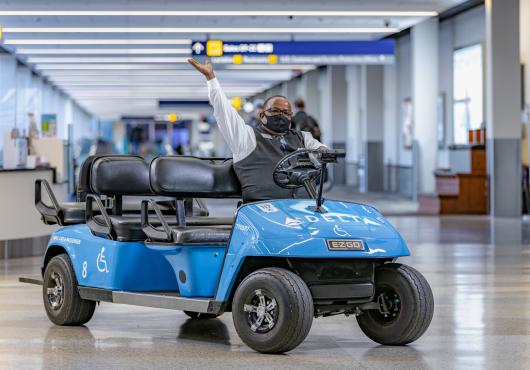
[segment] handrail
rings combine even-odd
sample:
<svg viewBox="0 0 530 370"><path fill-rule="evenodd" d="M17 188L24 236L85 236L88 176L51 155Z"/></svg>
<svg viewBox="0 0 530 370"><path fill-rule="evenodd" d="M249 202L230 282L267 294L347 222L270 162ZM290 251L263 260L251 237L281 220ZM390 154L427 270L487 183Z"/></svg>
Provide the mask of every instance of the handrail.
<svg viewBox="0 0 530 370"><path fill-rule="evenodd" d="M154 241L172 242L172 234L171 230L160 209L158 205L155 201L151 199L152 200L142 200L141 207L141 224L143 232L148 236L149 240ZM152 207L157 217L161 224L161 228L159 227L154 227L149 220L149 206Z"/></svg>
<svg viewBox="0 0 530 370"><path fill-rule="evenodd" d="M115 241L115 233L113 229L112 223L108 214L101 200L98 195L92 194L86 194L86 215L85 217L87 226L96 234L100 235L104 235L110 239ZM103 218L104 223L99 222L94 216L93 207L93 202L94 200L100 213Z"/></svg>
<svg viewBox="0 0 530 370"><path fill-rule="evenodd" d="M47 180L45 179L37 179L35 182L35 206L37 210L41 215L43 220L46 224L53 224L53 221L58 224L62 226L60 218L60 213L61 211L60 206ZM46 204L42 199L42 188L44 187L51 202L51 206Z"/></svg>

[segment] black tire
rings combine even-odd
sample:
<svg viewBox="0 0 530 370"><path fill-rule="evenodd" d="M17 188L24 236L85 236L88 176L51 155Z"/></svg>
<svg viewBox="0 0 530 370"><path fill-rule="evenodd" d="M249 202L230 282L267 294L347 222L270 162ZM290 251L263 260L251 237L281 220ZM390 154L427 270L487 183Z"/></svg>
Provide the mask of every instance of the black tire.
<svg viewBox="0 0 530 370"><path fill-rule="evenodd" d="M52 258L46 267L44 275L43 292L43 298L44 304L48 318L56 325L67 326L73 326L82 325L89 321L93 315L96 305L96 301L85 300L80 297L77 288L77 281L69 258L67 254L61 254ZM53 290L49 295L49 289Z"/></svg>
<svg viewBox="0 0 530 370"><path fill-rule="evenodd" d="M186 315L192 319L204 320L208 319L212 319L216 318L221 315L205 313L194 312L192 311L183 311Z"/></svg>
<svg viewBox="0 0 530 370"><path fill-rule="evenodd" d="M375 270L376 298L380 302L384 301L387 308L386 316L378 310L369 310L356 317L362 331L372 340L383 345L405 345L413 342L423 335L429 326L433 316L434 306L433 294L428 283L421 273L409 266L395 263L389 263L381 266Z"/></svg>
<svg viewBox="0 0 530 370"><path fill-rule="evenodd" d="M287 352L297 347L307 336L311 328L314 312L312 297L309 289L303 280L291 271L279 268L265 268L256 271L246 277L237 288L232 304L233 319L236 330L243 342L256 351L264 353L280 353ZM258 327L258 309L260 310L261 320ZM256 310L250 312L251 308ZM263 303L260 302L263 296Z"/></svg>

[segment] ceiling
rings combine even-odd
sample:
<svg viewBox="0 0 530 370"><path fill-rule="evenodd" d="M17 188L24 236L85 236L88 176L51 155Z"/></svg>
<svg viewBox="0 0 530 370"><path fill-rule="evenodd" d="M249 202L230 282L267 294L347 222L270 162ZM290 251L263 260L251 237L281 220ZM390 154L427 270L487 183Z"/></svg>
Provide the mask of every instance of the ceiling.
<svg viewBox="0 0 530 370"><path fill-rule="evenodd" d="M390 1L318 0L292 1L270 0L266 2L228 0L183 2L156 0L148 1L102 0L80 1L0 0L0 23L4 31L2 46L69 95L88 111L101 118L115 119L123 115L151 115L159 112L158 99L207 100L207 91L204 79L185 62L190 55L191 40L205 40L211 38L230 40L354 40L377 39L409 27L432 15L464 2L457 0ZM228 96L249 97L315 66L278 65L248 66L231 66L218 69L217 74Z"/></svg>

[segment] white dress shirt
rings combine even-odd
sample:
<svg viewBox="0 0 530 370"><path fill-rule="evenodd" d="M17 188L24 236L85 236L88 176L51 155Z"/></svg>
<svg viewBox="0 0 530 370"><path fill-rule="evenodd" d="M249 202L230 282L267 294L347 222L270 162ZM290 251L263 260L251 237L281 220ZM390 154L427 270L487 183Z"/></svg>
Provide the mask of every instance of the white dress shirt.
<svg viewBox="0 0 530 370"><path fill-rule="evenodd" d="M255 133L252 127L245 124L243 119L232 106L222 89L217 78L215 78L207 81L209 98L210 103L214 109L214 116L221 132L228 146L232 152L234 163L242 160L251 154L256 147L256 140ZM304 143L306 149L318 149L324 145L314 138L310 132L303 131Z"/></svg>

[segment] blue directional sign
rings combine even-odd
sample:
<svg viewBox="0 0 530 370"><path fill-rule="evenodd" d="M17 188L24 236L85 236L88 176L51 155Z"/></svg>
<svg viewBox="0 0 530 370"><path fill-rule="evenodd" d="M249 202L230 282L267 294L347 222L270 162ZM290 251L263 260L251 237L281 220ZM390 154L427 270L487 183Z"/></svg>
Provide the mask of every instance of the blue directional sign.
<svg viewBox="0 0 530 370"><path fill-rule="evenodd" d="M373 41L238 41L228 41L218 40L196 41L192 42L192 54L199 57L211 57L213 63L230 64L283 64L287 63L308 64L341 64L374 63L379 64L390 63L394 62L395 41L390 39Z"/></svg>

